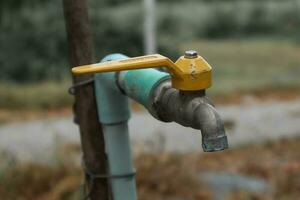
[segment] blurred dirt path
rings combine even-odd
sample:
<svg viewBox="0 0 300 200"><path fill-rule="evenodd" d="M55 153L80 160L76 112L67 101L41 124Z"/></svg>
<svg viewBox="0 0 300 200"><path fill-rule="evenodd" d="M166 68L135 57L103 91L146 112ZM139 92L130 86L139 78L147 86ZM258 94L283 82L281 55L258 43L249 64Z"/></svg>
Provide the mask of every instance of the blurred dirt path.
<svg viewBox="0 0 300 200"><path fill-rule="evenodd" d="M285 102L267 101L269 102L259 102L249 99L241 105L226 105L217 107L225 122L230 145L232 147L249 143L256 143L278 138L300 136L300 98L291 101ZM57 148L68 143L79 143L79 135L77 127L73 124L71 118L57 118L55 119L44 119L32 121L6 124L0 126L0 151L4 151L8 152L22 160L49 161L53 160L57 154ZM182 152L195 151L201 152L201 135L199 131L183 127L174 123L162 123L152 117L146 112L138 112L133 114L129 124L134 152L149 151L155 152L168 151L178 151Z"/></svg>

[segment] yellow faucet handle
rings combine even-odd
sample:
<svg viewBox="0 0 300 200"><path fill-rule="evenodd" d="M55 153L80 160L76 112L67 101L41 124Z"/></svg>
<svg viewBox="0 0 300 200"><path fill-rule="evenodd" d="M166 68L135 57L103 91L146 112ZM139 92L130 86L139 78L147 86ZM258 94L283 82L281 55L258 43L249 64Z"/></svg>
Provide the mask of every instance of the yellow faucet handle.
<svg viewBox="0 0 300 200"><path fill-rule="evenodd" d="M159 54L155 54L151 55L143 56L113 61L110 61L99 63L89 65L85 65L77 67L72 68L72 72L75 74L100 73L118 71L130 70L148 68L163 67L167 67L170 71L172 73L176 74L180 74L178 67L169 59Z"/></svg>
<svg viewBox="0 0 300 200"><path fill-rule="evenodd" d="M163 67L167 67L171 75L172 85L175 88L181 90L199 90L208 88L211 84L211 68L207 62L201 57L197 55L195 57L191 57L181 56L174 64L170 59L159 54L150 55L130 58L121 60L111 61L88 65L80 66L72 68L72 73L77 74L81 74L100 73L118 71L139 69L148 68Z"/></svg>

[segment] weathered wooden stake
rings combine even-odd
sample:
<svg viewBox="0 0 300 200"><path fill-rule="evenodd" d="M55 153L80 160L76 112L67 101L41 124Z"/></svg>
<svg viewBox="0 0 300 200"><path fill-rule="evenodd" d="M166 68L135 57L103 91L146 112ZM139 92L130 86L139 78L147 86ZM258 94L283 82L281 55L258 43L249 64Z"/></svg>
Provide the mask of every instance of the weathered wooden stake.
<svg viewBox="0 0 300 200"><path fill-rule="evenodd" d="M101 126L98 119L94 91L94 84L89 84L75 89L75 102L74 106L75 122L79 125L84 162L86 170L94 174L106 174L106 161L103 135ZM89 19L88 15L87 0L63 0L64 13L67 35L68 37L70 61L71 67L91 63L93 62L93 51L92 38ZM108 200L109 198L107 180L103 179L95 179L92 186L90 180L86 180L88 187L91 191L90 198L92 200ZM77 83L88 79L92 76L86 75L84 76L79 76L73 77L73 82Z"/></svg>

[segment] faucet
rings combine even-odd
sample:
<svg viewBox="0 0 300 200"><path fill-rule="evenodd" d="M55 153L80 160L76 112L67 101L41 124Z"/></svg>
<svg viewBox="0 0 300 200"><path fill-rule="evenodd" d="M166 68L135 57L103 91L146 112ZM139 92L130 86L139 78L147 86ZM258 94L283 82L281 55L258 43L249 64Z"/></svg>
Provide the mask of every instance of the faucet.
<svg viewBox="0 0 300 200"><path fill-rule="evenodd" d="M174 63L170 59L159 54L155 54L130 58L121 54L112 54L106 57L99 63L75 67L71 69L74 74L84 74L91 73L95 74L95 89L99 119L102 125L110 175L107 177L115 177L111 179L113 196L115 200L136 200L135 183L133 165L132 166L127 122L130 117L130 111L128 103L128 97L142 104L149 112L152 116L161 121L166 122L175 122L183 126L200 130L202 137L202 147L205 152L211 152L223 150L228 148L228 143L223 123L212 102L205 94L206 89L212 85L212 67L195 51L189 50ZM169 72L163 72L152 68L158 68L165 67Z"/></svg>
<svg viewBox="0 0 300 200"><path fill-rule="evenodd" d="M175 122L182 125L182 126L189 127L200 130L202 135L202 147L205 152L211 152L223 150L228 148L227 137L225 133L224 125L212 102L205 94L205 90L193 91L183 91L172 88L170 80L165 80L157 86L155 90L153 91L152 100L153 103L147 108L153 116L158 119L165 122Z"/></svg>
<svg viewBox="0 0 300 200"><path fill-rule="evenodd" d="M205 152L219 151L228 148L228 143L223 123L213 104L205 94L205 89L211 86L211 74L212 68L195 50L189 50L174 63L169 59L158 54L106 62L102 63L77 67L72 69L73 73L99 73L115 71L119 71L116 75L116 82L120 90L128 96L143 104L155 118L165 122L175 122L184 126L200 130L202 135L202 147ZM155 67L167 67L172 77L166 79L162 78L153 86L148 94L146 101L140 100L139 97L143 92L144 81L149 81L143 75L129 76L129 79L135 79L127 81L126 77L129 72L128 70L140 71L141 68L152 68Z"/></svg>
<svg viewBox="0 0 300 200"><path fill-rule="evenodd" d="M213 104L205 94L205 89L211 86L211 75L212 67L195 51L189 50L174 63L169 59L158 54L132 58L79 67L73 68L73 73L82 73L120 71L116 76L116 80L120 90L128 96L136 100L145 106L153 116L159 120L166 122L175 122L184 126L200 130L202 135L202 147L205 152L211 152L223 150L228 148L228 144L223 123ZM152 68L155 67L167 67L172 77L166 79L162 79L155 83L147 97L147 101L142 101L137 98L141 95L145 85L144 81L148 81L145 75L139 74L134 76L129 74L129 78L125 78L130 71L127 70L146 68ZM134 82L133 85L129 83Z"/></svg>

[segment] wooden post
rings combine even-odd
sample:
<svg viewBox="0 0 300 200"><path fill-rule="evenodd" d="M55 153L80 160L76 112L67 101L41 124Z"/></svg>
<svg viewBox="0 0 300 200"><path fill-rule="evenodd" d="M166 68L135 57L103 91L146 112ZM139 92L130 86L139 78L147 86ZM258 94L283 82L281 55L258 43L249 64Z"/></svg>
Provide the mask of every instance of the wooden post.
<svg viewBox="0 0 300 200"><path fill-rule="evenodd" d="M94 84L89 84L76 88L75 93L75 102L74 106L75 122L79 125L83 155L85 167L90 173L97 174L106 174L106 160L103 133L98 119L95 96L94 93ZM63 0L64 13L67 35L68 37L70 61L71 67L91 63L93 62L93 49L89 18L88 15L87 0ZM89 190L91 190L90 197L91 200L108 200L109 196L107 180L103 179L95 179L92 185L90 180L86 180ZM76 83L86 80L93 76L86 75L84 76L79 76L73 77L73 82ZM89 179L88 175L86 178Z"/></svg>

